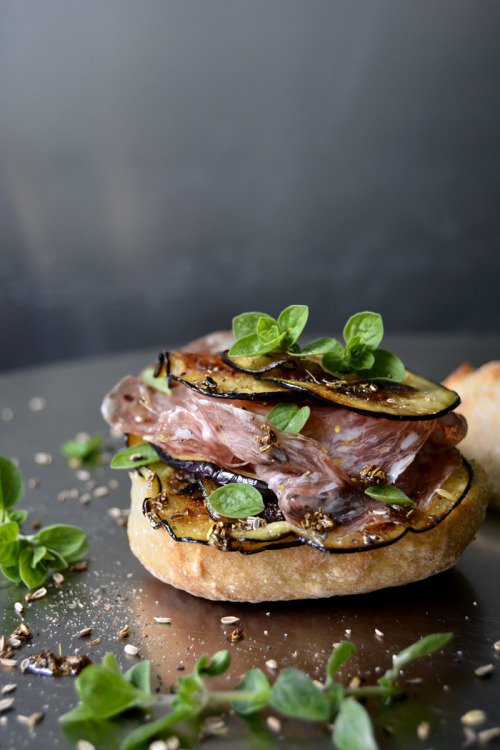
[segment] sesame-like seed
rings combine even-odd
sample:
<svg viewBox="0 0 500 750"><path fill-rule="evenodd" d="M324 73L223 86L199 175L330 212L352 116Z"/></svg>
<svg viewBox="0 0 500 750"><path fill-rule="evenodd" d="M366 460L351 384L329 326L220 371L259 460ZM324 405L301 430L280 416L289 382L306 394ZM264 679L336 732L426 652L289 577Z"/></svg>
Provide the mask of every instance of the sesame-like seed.
<svg viewBox="0 0 500 750"><path fill-rule="evenodd" d="M34 477L29 479L27 484L30 489L35 489L39 487L40 485L40 480Z"/></svg>
<svg viewBox="0 0 500 750"><path fill-rule="evenodd" d="M34 459L35 463L41 466L48 466L53 463L53 459L50 453L43 452L39 452L35 454Z"/></svg>
<svg viewBox="0 0 500 750"><path fill-rule="evenodd" d="M484 745L488 744L492 741L500 738L500 727L494 727L489 729L480 731L477 736L480 745Z"/></svg>
<svg viewBox="0 0 500 750"><path fill-rule="evenodd" d="M47 406L47 402L45 398L38 396L40 397L35 397L31 398L28 405L30 410L34 412L39 412L44 410Z"/></svg>
<svg viewBox="0 0 500 750"><path fill-rule="evenodd" d="M52 576L52 578L56 586L61 586L64 582L64 576L59 572L55 572Z"/></svg>
<svg viewBox="0 0 500 750"><path fill-rule="evenodd" d="M80 496L79 501L84 506L89 504L91 500L91 494L87 492L85 492Z"/></svg>
<svg viewBox="0 0 500 750"><path fill-rule="evenodd" d="M500 652L500 640L499 640L494 643L494 650L498 652Z"/></svg>
<svg viewBox="0 0 500 750"><path fill-rule="evenodd" d="M130 628L128 624L126 624L122 629L117 632L117 635L121 638L125 638L129 636L130 632Z"/></svg>
<svg viewBox="0 0 500 750"><path fill-rule="evenodd" d="M9 698L6 698L2 700L0 700L0 713L2 713L7 711L11 708L13 704L15 699L13 697Z"/></svg>
<svg viewBox="0 0 500 750"><path fill-rule="evenodd" d="M109 489L108 487L103 485L104 486L99 486L94 489L92 493L94 497L98 498L102 498L108 495L109 493Z"/></svg>
<svg viewBox="0 0 500 750"><path fill-rule="evenodd" d="M117 489L119 485L119 484L118 480L114 479L110 479L108 483L108 487L111 489Z"/></svg>
<svg viewBox="0 0 500 750"><path fill-rule="evenodd" d="M277 717L273 716L268 716L270 717L267 717L266 723L268 727L273 733L278 734L281 732L281 723L279 719Z"/></svg>
<svg viewBox="0 0 500 750"><path fill-rule="evenodd" d="M85 482L90 480L91 478L91 474L88 470L84 469L80 469L75 472L75 477L80 481Z"/></svg>
<svg viewBox="0 0 500 750"><path fill-rule="evenodd" d="M234 624L240 621L240 618L235 616L225 616L221 618L220 622L224 625L229 625Z"/></svg>
<svg viewBox="0 0 500 750"><path fill-rule="evenodd" d="M417 730L417 735L420 740L427 740L430 734L430 726L429 722L423 721L418 725Z"/></svg>
<svg viewBox="0 0 500 750"><path fill-rule="evenodd" d="M84 739L79 739L76 745L76 749L79 750L96 750L95 746L90 742Z"/></svg>
<svg viewBox="0 0 500 750"><path fill-rule="evenodd" d="M486 719L486 714L483 710L477 709L472 709L464 714L461 718L462 725L471 726L477 726L483 723Z"/></svg>
<svg viewBox="0 0 500 750"><path fill-rule="evenodd" d="M17 649L21 647L22 643L22 642L19 638L15 637L11 637L9 640L10 645L13 649Z"/></svg>
<svg viewBox="0 0 500 750"><path fill-rule="evenodd" d="M488 677L493 673L494 669L494 668L493 664L489 664L478 667L473 671L476 676L481 678Z"/></svg>
<svg viewBox="0 0 500 750"><path fill-rule="evenodd" d="M90 627L85 627L77 633L77 636L81 637L85 637L90 635L92 631L92 628Z"/></svg>
<svg viewBox="0 0 500 750"><path fill-rule="evenodd" d="M156 623L161 624L171 624L171 618L169 617L155 616L154 619Z"/></svg>
<svg viewBox="0 0 500 750"><path fill-rule="evenodd" d="M125 653L132 656L137 656L139 652L139 648L131 644L127 644L124 648Z"/></svg>
<svg viewBox="0 0 500 750"><path fill-rule="evenodd" d="M17 684L15 683L9 683L2 687L0 691L2 695L4 695L13 692L17 689Z"/></svg>
<svg viewBox="0 0 500 750"><path fill-rule="evenodd" d="M22 617L24 614L24 606L21 602L17 602L14 604L14 608L16 612L16 613Z"/></svg>
<svg viewBox="0 0 500 750"><path fill-rule="evenodd" d="M277 671L278 667L276 660L272 659L270 659L266 661L266 667L271 671Z"/></svg>
<svg viewBox="0 0 500 750"><path fill-rule="evenodd" d="M378 629L376 627L375 629L375 633L376 637L380 639L384 638L384 633Z"/></svg>
<svg viewBox="0 0 500 750"><path fill-rule="evenodd" d="M17 660L9 658L1 657L0 658L0 665L7 667L16 667L17 663Z"/></svg>
<svg viewBox="0 0 500 750"><path fill-rule="evenodd" d="M6 421L10 421L14 418L14 413L12 409L8 407L6 407L2 409L1 415L3 420Z"/></svg>
<svg viewBox="0 0 500 750"><path fill-rule="evenodd" d="M121 517L121 509L117 507L112 507L108 509L106 513L109 517L113 519L117 519Z"/></svg>

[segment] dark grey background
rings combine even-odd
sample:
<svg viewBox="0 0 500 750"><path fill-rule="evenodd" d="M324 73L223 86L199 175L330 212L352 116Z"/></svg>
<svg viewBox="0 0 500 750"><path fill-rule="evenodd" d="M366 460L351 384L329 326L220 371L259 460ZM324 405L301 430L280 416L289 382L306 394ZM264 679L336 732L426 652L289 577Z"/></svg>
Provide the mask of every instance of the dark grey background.
<svg viewBox="0 0 500 750"><path fill-rule="evenodd" d="M338 335L347 316L363 308L380 311L390 332L498 333L500 308L499 147L500 3L496 0L345 0L140 0L1 0L0 13L0 369L106 351L163 345L195 337L210 329L227 327L233 315L252 308L275 314L291 302L311 305L311 330Z"/></svg>

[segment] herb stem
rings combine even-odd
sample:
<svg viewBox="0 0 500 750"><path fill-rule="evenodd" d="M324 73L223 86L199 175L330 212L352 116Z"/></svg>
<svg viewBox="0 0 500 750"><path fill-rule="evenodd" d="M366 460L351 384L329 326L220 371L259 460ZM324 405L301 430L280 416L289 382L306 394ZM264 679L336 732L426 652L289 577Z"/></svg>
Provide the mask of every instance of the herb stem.
<svg viewBox="0 0 500 750"><path fill-rule="evenodd" d="M391 698L401 694L402 691L396 686L391 687L381 686L362 686L355 688L345 688L344 693L346 697L364 698L365 697L375 697L377 696L387 698Z"/></svg>

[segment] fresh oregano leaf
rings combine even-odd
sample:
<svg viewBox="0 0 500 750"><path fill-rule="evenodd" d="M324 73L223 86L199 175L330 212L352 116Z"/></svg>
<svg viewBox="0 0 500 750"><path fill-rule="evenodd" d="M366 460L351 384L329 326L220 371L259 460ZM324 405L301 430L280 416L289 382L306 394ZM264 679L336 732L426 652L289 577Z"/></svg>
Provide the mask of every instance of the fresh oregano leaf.
<svg viewBox="0 0 500 750"><path fill-rule="evenodd" d="M25 491L25 485L23 477L17 466L4 457L0 457L0 511L3 511L16 505L23 496ZM2 517L2 513L0 513L0 520Z"/></svg>
<svg viewBox="0 0 500 750"><path fill-rule="evenodd" d="M235 340L237 340L257 332L257 326L261 318L270 317L262 313L256 312L250 312L248 313L244 313L233 318L232 325L233 333Z"/></svg>
<svg viewBox="0 0 500 750"><path fill-rule="evenodd" d="M393 666L395 670L399 670L406 666L408 663L431 654L439 650L447 644L453 637L453 633L435 633L427 636L416 642L402 651L393 658Z"/></svg>
<svg viewBox="0 0 500 750"><path fill-rule="evenodd" d="M371 351L375 350L383 339L384 331L381 315L375 313L366 311L351 316L345 325L343 333L346 343L355 338L359 338L359 341L364 344Z"/></svg>
<svg viewBox="0 0 500 750"><path fill-rule="evenodd" d="M214 678L224 674L230 666L231 658L231 653L227 650L222 650L215 653L209 661L207 654L199 658L194 672L202 677Z"/></svg>
<svg viewBox="0 0 500 750"><path fill-rule="evenodd" d="M307 322L308 316L308 307L305 305L291 305L281 312L278 318L278 325L280 332L286 334L286 342L287 346L293 345L299 338Z"/></svg>
<svg viewBox="0 0 500 750"><path fill-rule="evenodd" d="M326 721L329 716L329 704L327 696L316 686L310 677L300 670L293 668L285 668L278 676L271 689L269 701L273 707L285 715L309 721Z"/></svg>
<svg viewBox="0 0 500 750"><path fill-rule="evenodd" d="M390 505L405 505L413 507L417 507L415 502L408 497L402 490L393 485L371 485L365 489L365 494L375 499Z"/></svg>
<svg viewBox="0 0 500 750"><path fill-rule="evenodd" d="M35 564L34 561L34 550L30 547L24 547L21 551L19 557L19 572L22 579L26 586L33 589L39 587L44 581L46 577L49 565L43 560Z"/></svg>
<svg viewBox="0 0 500 750"><path fill-rule="evenodd" d="M192 711L191 707L187 707L177 709L154 721L143 724L129 734L120 746L120 750L143 750L151 746L154 739L164 739L170 727L192 715Z"/></svg>
<svg viewBox="0 0 500 750"><path fill-rule="evenodd" d="M19 549L18 534L19 528L17 523L12 521L0 525L0 564L5 565L11 565L17 560L19 553Z"/></svg>
<svg viewBox="0 0 500 750"><path fill-rule="evenodd" d="M283 403L276 406L271 409L265 417L270 421L281 431L293 433L299 433L305 425L310 415L310 407L307 406L300 408L295 404L287 404Z"/></svg>
<svg viewBox="0 0 500 750"><path fill-rule="evenodd" d="M75 685L82 702L95 719L105 719L115 716L135 706L145 706L155 701L150 695L138 689L113 669L100 665L93 664L86 667L77 678Z"/></svg>
<svg viewBox="0 0 500 750"><path fill-rule="evenodd" d="M67 525L57 524L46 527L39 532L37 536L39 544L44 545L61 556L68 562L74 562L89 550L86 541L85 532L78 527Z"/></svg>
<svg viewBox="0 0 500 750"><path fill-rule="evenodd" d="M9 521L13 521L20 526L25 522L28 516L28 511L19 509L18 510L10 511L6 514Z"/></svg>
<svg viewBox="0 0 500 750"><path fill-rule="evenodd" d="M229 354L232 356L250 356L256 354L263 354L272 351L272 345L265 343L261 340L256 332L240 338L230 347Z"/></svg>
<svg viewBox="0 0 500 750"><path fill-rule="evenodd" d="M406 373L404 365L398 357L390 352L382 349L378 349L373 352L374 362L369 370L361 369L359 373L359 377L374 380L385 380L397 382L401 382L404 378Z"/></svg>
<svg viewBox="0 0 500 750"><path fill-rule="evenodd" d="M231 483L220 487L210 494L207 501L212 510L219 515L231 518L245 518L249 516L257 515L263 511L265 506L261 494L256 488L246 484L240 483Z"/></svg>
<svg viewBox="0 0 500 750"><path fill-rule="evenodd" d="M121 451L114 456L110 464L111 468L118 469L133 469L156 462L160 460L156 451L150 442L143 442L129 447Z"/></svg>
<svg viewBox="0 0 500 750"><path fill-rule="evenodd" d="M369 714L363 706L357 701L350 699L345 699L341 702L339 712L334 724L332 737L335 747L339 750L378 750L378 746L373 731Z"/></svg>
<svg viewBox="0 0 500 750"><path fill-rule="evenodd" d="M321 337L311 342L301 349L300 348L297 352L293 351L294 356L304 357L324 354L332 350L338 343L336 340L329 337Z"/></svg>
<svg viewBox="0 0 500 750"><path fill-rule="evenodd" d="M331 682L339 669L356 651L356 646L352 643L344 640L335 647L328 661L326 673L327 677L327 683Z"/></svg>
<svg viewBox="0 0 500 750"><path fill-rule="evenodd" d="M139 690L144 693L151 693L150 682L150 660L143 660L131 667L128 671L124 673L123 678L128 682Z"/></svg>
<svg viewBox="0 0 500 750"><path fill-rule="evenodd" d="M240 716L249 716L259 711L268 705L271 688L271 685L268 679L260 669L255 668L248 671L233 692L251 693L253 697L242 700L235 698L230 702L233 708Z"/></svg>
<svg viewBox="0 0 500 750"><path fill-rule="evenodd" d="M98 457L102 439L100 435L97 434L87 440L77 438L66 441L61 448L61 452L68 458L84 462L89 462Z"/></svg>

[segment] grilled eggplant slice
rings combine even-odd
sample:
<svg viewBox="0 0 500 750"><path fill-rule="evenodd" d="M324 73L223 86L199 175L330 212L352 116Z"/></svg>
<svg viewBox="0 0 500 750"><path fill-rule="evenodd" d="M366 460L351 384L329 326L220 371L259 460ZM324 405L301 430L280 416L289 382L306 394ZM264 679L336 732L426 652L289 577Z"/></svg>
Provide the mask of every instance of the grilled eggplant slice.
<svg viewBox="0 0 500 750"><path fill-rule="evenodd" d="M327 372L321 367L321 357L298 358L285 360L280 355L262 355L255 357L230 357L225 351L221 358L225 363L247 375L253 373L260 383L265 382L293 390L300 394L330 405L337 405L368 416L402 420L416 420L435 419L454 409L461 401L456 393L434 382L421 377L407 370L404 380L400 383L384 381L367 381L359 378L359 374L353 373L340 378ZM274 356L275 366L272 366Z"/></svg>
<svg viewBox="0 0 500 750"><path fill-rule="evenodd" d="M164 352L160 354L158 366L155 372L155 377L166 376L170 388L179 382L205 396L234 399L257 400L267 402L298 401L304 396L293 392L289 388L273 383L258 380L253 375L238 371L233 367L223 361L219 355L215 355L181 352Z"/></svg>
<svg viewBox="0 0 500 750"><path fill-rule="evenodd" d="M471 466L465 461L432 497L425 508L417 508L411 515L401 516L396 513L394 522L383 521L377 525L371 524L367 530L346 531L341 524L323 533L313 529L302 529L282 520L267 523L252 518L240 520L220 518L217 522L212 518L207 510L205 498L218 486L206 479L201 484L195 476L161 464L155 465L155 470L146 467L136 470L141 482L147 483L147 497L144 501L143 512L151 526L160 532L163 526L176 541L208 544L224 551L238 551L245 554L250 554L271 548L275 549L306 544L325 552L336 553L357 552L387 546L399 540L408 532L419 533L427 531L440 523L465 497L471 485L473 474Z"/></svg>

